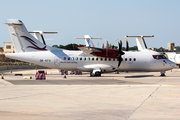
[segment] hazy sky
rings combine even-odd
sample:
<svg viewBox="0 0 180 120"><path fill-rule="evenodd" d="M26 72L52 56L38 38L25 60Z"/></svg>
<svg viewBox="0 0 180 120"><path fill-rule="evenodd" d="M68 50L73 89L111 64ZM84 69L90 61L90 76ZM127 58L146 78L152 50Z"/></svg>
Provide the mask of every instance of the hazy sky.
<svg viewBox="0 0 180 120"><path fill-rule="evenodd" d="M104 42L105 44L105 39L114 44L117 45L117 41L113 42L117 39L122 38L125 47L125 35L154 35L154 38L145 38L148 48L155 47L162 47L167 48L167 43L174 42L177 46L180 41L180 0L0 0L0 46L3 47L3 42L11 42L10 36L8 30L7 25L4 24L6 19L19 19L23 21L29 31L37 30L48 31L57 31L59 34L51 35L44 35L45 39L54 39L52 40L45 40L48 45L60 44L65 45L70 43L85 44L84 40L75 40L74 37L82 37L85 35L89 35L92 37L102 37L102 40L93 40L95 46L101 47ZM130 46L136 46L135 38L128 38Z"/></svg>

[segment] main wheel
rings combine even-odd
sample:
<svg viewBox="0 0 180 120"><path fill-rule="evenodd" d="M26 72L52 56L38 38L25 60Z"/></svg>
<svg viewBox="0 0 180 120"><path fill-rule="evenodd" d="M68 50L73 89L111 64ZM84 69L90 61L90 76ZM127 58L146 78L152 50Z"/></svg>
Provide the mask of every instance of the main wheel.
<svg viewBox="0 0 180 120"><path fill-rule="evenodd" d="M90 77L96 76L95 75L92 71L90 74Z"/></svg>
<svg viewBox="0 0 180 120"><path fill-rule="evenodd" d="M97 72L96 71L95 76L101 76L101 72Z"/></svg>

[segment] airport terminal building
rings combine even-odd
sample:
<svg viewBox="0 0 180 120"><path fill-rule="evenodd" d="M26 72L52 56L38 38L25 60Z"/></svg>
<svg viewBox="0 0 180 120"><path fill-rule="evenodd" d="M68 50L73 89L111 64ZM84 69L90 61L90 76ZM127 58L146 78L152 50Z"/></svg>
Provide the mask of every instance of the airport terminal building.
<svg viewBox="0 0 180 120"><path fill-rule="evenodd" d="M6 53L15 53L14 46L13 48L13 43L11 42L4 42L4 47L1 47L0 50L0 62L3 63L1 62L11 61L11 59L7 59L5 56Z"/></svg>

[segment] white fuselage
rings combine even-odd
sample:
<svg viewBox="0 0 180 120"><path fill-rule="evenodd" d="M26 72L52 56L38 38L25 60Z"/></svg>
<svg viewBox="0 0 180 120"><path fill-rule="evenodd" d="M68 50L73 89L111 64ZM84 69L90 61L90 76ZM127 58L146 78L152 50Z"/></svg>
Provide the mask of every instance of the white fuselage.
<svg viewBox="0 0 180 120"><path fill-rule="evenodd" d="M164 71L169 70L175 67L175 64L167 59L155 59L154 60L153 55L161 55L161 53L156 52L148 50L139 51L135 52L129 51L128 52L124 51L125 53L126 54L122 55L123 60L119 68L117 68L118 63L117 59L108 59L98 57L91 55L87 55L85 54L81 51L73 51L58 49L53 49L55 50L47 51L27 52L22 53L18 53L6 54L6 57L20 60L33 63L44 66L64 70L79 70L88 72L92 72L95 69L101 69L102 72L111 72L116 70L117 71L151 71L149 72L155 71L153 72Z"/></svg>
<svg viewBox="0 0 180 120"><path fill-rule="evenodd" d="M167 52L166 54L169 60L179 65L180 65L180 54L176 54L175 52L168 52L170 53Z"/></svg>
<svg viewBox="0 0 180 120"><path fill-rule="evenodd" d="M96 56L90 55L86 55L85 52L81 51L72 51L55 48L48 46L45 45L30 34L29 33L22 21L17 19L8 19L7 18L6 23L8 26L9 31L14 47L16 53L8 54L6 54L6 57L23 61L28 62L34 63L39 65L64 70L79 70L89 72L91 76L101 76L99 75L103 72L122 71L164 71L172 69L175 67L175 64L164 57L163 54L149 50L147 50L145 45L139 52L124 51L125 54L120 57L123 59L121 63L116 59L102 58ZM143 39L138 38L139 44L144 44ZM119 64L121 64L119 68L117 68ZM92 51L88 52L91 53ZM90 38L89 35L88 38ZM117 57L118 58L118 54Z"/></svg>

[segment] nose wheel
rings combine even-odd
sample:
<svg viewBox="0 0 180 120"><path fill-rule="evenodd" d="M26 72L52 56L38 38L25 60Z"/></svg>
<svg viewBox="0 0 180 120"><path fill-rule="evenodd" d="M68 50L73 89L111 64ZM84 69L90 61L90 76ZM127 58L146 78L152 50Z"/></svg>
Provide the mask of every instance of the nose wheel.
<svg viewBox="0 0 180 120"><path fill-rule="evenodd" d="M165 73L165 71L161 71L160 73L161 75L159 76L166 76Z"/></svg>

